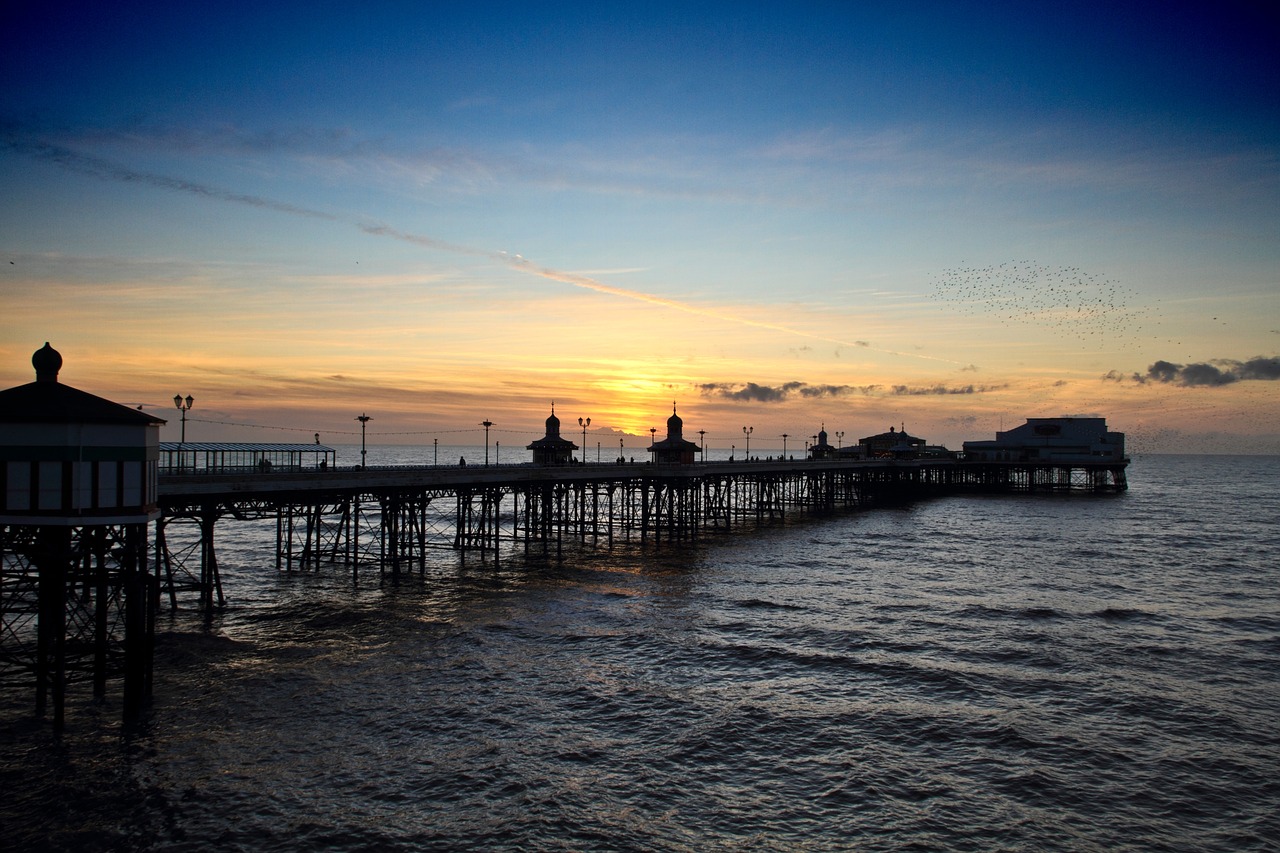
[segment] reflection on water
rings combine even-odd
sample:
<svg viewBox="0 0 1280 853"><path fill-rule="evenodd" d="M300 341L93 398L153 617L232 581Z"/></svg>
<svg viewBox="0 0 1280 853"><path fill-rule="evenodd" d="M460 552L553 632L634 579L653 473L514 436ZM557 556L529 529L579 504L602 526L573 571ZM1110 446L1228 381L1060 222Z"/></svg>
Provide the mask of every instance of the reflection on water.
<svg viewBox="0 0 1280 853"><path fill-rule="evenodd" d="M60 743L5 696L4 829L16 846L73 849L484 850L957 849L1134 850L1267 849L1280 834L1280 636L1278 460L1149 458L1134 464L1129 494L1112 496L958 498L710 538L691 548L584 550L555 561L442 564L397 585L327 567L316 573L278 573L257 534L225 535L224 584L232 601L207 625L192 611L164 623L153 714L142 731L121 737L114 709L75 705Z"/></svg>

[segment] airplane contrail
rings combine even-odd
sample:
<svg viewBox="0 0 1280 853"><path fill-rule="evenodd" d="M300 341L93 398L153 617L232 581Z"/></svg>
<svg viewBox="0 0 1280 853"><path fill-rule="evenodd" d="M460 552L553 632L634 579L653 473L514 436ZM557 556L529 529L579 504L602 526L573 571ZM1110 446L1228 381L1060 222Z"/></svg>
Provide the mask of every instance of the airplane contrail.
<svg viewBox="0 0 1280 853"><path fill-rule="evenodd" d="M105 180L123 183L133 183L300 216L340 222L339 216L246 194L236 193L181 179L135 170L104 159L82 154L43 141L23 142L6 137L1 144L11 150L54 163L70 171Z"/></svg>
<svg viewBox="0 0 1280 853"><path fill-rule="evenodd" d="M720 321L778 332L844 346L863 348L884 354L957 364L962 362L932 356L874 348L862 341L848 341L812 333L779 324L763 322L720 312L665 297L610 285L587 276L539 265L521 256L463 245L403 231L386 225L360 222L325 212L247 194L237 193L195 182L137 170L104 159L83 154L43 141L20 141L7 133L1 144L10 150L53 163L71 171L108 181L140 184L162 189L309 218L352 224L366 234L395 239L432 249L492 260L519 272L626 299L643 302Z"/></svg>
<svg viewBox="0 0 1280 853"><path fill-rule="evenodd" d="M360 228L366 233L393 238L425 247L490 259L517 271L610 295L651 304L720 321L764 329L844 346L862 348L889 355L936 361L959 365L958 361L915 353L905 353L872 347L864 342L850 341L824 336L782 325L758 321L713 310L661 296L615 286L587 276L540 265L522 256L486 250L450 243L426 236L401 231L385 225L360 224Z"/></svg>
<svg viewBox="0 0 1280 853"><path fill-rule="evenodd" d="M782 326L729 315L669 298L607 284L587 276L543 266L519 255L485 250L440 241L430 237L403 232L385 225L364 225L358 226L366 233L393 238L425 247L487 258L520 272L623 298L639 301L718 320L809 337L847 346L861 346L857 343L823 337Z"/></svg>

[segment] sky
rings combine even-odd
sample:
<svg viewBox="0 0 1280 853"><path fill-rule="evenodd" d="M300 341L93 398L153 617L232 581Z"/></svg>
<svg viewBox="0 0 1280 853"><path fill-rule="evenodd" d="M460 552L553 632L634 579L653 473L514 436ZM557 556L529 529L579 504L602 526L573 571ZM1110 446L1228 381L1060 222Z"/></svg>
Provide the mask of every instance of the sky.
<svg viewBox="0 0 1280 853"><path fill-rule="evenodd" d="M179 438L173 395L192 396L188 440L357 442L363 413L370 443L480 444L486 419L501 443L516 447L542 436L551 405L566 426L590 416L588 442L663 434L672 408L714 449L751 435L753 455L826 430L846 444L894 426L952 449L1039 416L1104 416L1136 452L1280 453L1280 33L1273 3L1157 4L1121 3L340 3L99 4L2 0L0 65L0 388L33 381L30 356L48 340L65 358L60 381L168 419L161 438Z"/></svg>

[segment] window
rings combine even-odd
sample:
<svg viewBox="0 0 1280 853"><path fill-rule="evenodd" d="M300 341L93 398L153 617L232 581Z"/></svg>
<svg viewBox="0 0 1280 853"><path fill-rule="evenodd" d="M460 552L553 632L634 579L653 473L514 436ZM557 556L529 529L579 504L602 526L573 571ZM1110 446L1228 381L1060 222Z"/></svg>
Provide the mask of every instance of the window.
<svg viewBox="0 0 1280 853"><path fill-rule="evenodd" d="M31 510L30 501L31 477L31 463L23 461L11 461L7 463L6 480L6 492L5 507L10 510Z"/></svg>
<svg viewBox="0 0 1280 853"><path fill-rule="evenodd" d="M42 461L38 463L38 483L37 508L41 510L59 510L63 508L62 478L63 463L56 461Z"/></svg>
<svg viewBox="0 0 1280 853"><path fill-rule="evenodd" d="M98 506L102 508L111 508L117 506L117 471L118 463L114 461L101 461L97 463L99 475L98 492Z"/></svg>

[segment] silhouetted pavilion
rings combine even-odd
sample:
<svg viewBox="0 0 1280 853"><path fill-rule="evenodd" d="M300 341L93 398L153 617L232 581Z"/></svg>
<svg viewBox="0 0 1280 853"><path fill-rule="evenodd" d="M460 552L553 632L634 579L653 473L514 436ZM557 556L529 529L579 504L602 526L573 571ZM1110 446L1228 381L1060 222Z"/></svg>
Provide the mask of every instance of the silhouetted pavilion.
<svg viewBox="0 0 1280 853"><path fill-rule="evenodd" d="M693 463L700 448L698 444L682 439L683 421L676 413L673 402L673 414L667 419L667 438L662 441L653 443L648 449L652 455L652 461L656 463L667 463L688 464Z"/></svg>
<svg viewBox="0 0 1280 853"><path fill-rule="evenodd" d="M816 443L810 446L809 450L811 459L824 459L836 457L837 448L828 444L828 435L823 424L818 434Z"/></svg>
<svg viewBox="0 0 1280 853"><path fill-rule="evenodd" d="M571 441L560 437L560 421L554 412L554 403L552 403L551 413L546 422L546 435L542 438L534 441L526 447L533 452L532 460L535 465L565 465L570 463L572 459L572 453L578 446Z"/></svg>
<svg viewBox="0 0 1280 853"><path fill-rule="evenodd" d="M927 443L925 439L909 435L904 428L898 432L892 425L887 432L863 438L859 440L865 458L911 458L921 453Z"/></svg>

